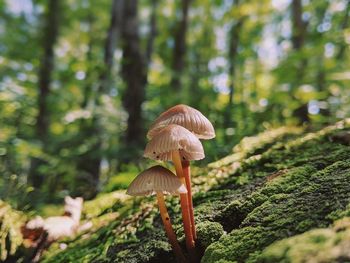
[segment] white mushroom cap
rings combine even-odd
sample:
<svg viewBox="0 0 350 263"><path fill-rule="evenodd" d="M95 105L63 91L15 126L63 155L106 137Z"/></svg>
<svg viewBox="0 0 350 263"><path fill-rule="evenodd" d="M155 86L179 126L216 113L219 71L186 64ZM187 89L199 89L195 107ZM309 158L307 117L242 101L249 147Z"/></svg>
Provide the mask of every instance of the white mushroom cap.
<svg viewBox="0 0 350 263"><path fill-rule="evenodd" d="M172 160L172 151L179 150L181 158L188 161L195 160L199 160L205 158L203 147L201 143L197 137L192 133L183 127L175 124L171 124L163 129L152 138L146 146L146 148L144 152L144 156L156 160Z"/></svg>
<svg viewBox="0 0 350 263"><path fill-rule="evenodd" d="M215 131L210 121L199 111L191 107L186 105L181 104L173 107L164 112L153 122L147 135L147 139L152 139L159 131L170 124L176 124L184 127L190 131L194 134L200 139L211 139L215 137Z"/></svg>
<svg viewBox="0 0 350 263"><path fill-rule="evenodd" d="M128 188L126 194L134 196L143 196L155 194L157 192L161 192L164 194L174 194L187 193L187 189L181 182L178 177L174 175L171 171L161 166L157 165L150 168L144 171L137 176L131 183Z"/></svg>

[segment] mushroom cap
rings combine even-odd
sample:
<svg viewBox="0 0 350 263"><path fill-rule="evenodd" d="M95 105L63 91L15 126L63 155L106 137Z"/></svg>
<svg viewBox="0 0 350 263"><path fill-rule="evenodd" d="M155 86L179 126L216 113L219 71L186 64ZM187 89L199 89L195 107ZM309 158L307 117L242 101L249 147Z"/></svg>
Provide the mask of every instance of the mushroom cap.
<svg viewBox="0 0 350 263"><path fill-rule="evenodd" d="M187 189L181 182L178 177L174 175L171 171L159 165L156 165L144 171L137 176L131 183L128 188L126 194L134 196L141 196L152 195L157 192L161 192L164 194L174 194L187 193Z"/></svg>
<svg viewBox="0 0 350 263"><path fill-rule="evenodd" d="M172 160L172 151L179 150L181 158L188 161L197 160L203 159L205 157L203 147L201 143L197 137L192 133L185 128L176 124L172 124L164 128L151 139L146 146L144 153L144 157L156 160L164 160L162 161Z"/></svg>
<svg viewBox="0 0 350 263"><path fill-rule="evenodd" d="M211 139L215 137L215 131L210 121L199 111L189 106L183 104L179 104L171 108L164 112L154 121L149 130L147 134L147 138L151 139L162 129L170 124L176 124L184 127L190 131L194 134L200 139Z"/></svg>

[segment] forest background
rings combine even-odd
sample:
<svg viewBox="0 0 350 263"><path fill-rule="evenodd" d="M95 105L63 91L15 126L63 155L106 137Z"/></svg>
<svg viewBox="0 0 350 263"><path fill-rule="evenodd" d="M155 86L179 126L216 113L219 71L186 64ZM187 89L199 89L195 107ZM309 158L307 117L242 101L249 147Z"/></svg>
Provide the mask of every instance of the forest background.
<svg viewBox="0 0 350 263"><path fill-rule="evenodd" d="M82 196L88 200L100 192L125 188L137 173L150 164L141 156L146 143L145 133L152 121L162 112L173 105L181 103L197 108L211 120L215 127L217 139L203 142L207 156L199 165L214 161L228 154L242 138L268 129L285 125L305 125L311 130L350 116L350 64L349 55L350 33L350 1L340 0L311 1L307 0L176 0L167 1L153 0L46 0L0 0L0 198L10 203L16 209L29 210L44 203L61 203L65 195Z"/></svg>

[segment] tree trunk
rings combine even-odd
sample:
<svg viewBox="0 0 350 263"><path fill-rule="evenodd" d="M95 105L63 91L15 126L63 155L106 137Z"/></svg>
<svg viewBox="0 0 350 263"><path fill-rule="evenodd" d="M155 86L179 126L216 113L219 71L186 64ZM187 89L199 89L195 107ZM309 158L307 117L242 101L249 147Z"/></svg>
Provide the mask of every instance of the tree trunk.
<svg viewBox="0 0 350 263"><path fill-rule="evenodd" d="M124 4L124 0L113 0L111 13L111 17L110 26L107 34L107 38L105 43L104 56L104 69L101 74L99 80L100 78L100 84L98 90L97 99L96 101L98 105L100 104L99 95L108 93L110 90L110 73L113 66L114 53L116 45L119 28L121 21L121 9Z"/></svg>
<svg viewBox="0 0 350 263"><path fill-rule="evenodd" d="M87 152L78 159L77 166L78 170L82 173L82 177L86 179L89 183L91 190L88 195L83 196L86 198L90 198L97 194L99 185L100 173L100 168L104 150L103 132L103 128L99 117L95 112L90 123L83 121L81 124L81 130L84 135L90 142L94 141ZM113 60L119 29L121 17L121 8L124 0L113 0L111 10L111 17L110 24L105 42L104 51L104 67L99 76L99 84L94 99L94 107L97 108L101 106L101 98L103 94L106 94L110 91L111 81L110 73L113 66ZM90 96L84 100L83 106L87 107L87 103L91 96L91 83L87 83L88 86L89 84Z"/></svg>
<svg viewBox="0 0 350 263"><path fill-rule="evenodd" d="M292 26L293 30L292 35L292 41L293 47L295 50L299 50L303 47L305 39L306 27L305 23L302 19L302 5L301 0L293 0L291 4L292 6Z"/></svg>
<svg viewBox="0 0 350 263"><path fill-rule="evenodd" d="M93 57L92 52L92 51L94 44L94 39L93 35L94 33L93 29L93 25L96 19L93 14L92 11L90 11L86 20L88 25L89 40L88 45L88 49L86 55L87 69L85 79L83 95L83 99L81 103L81 108L83 109L87 109L93 93L92 77L91 77L93 69L92 65L91 67ZM82 122L86 121L83 118L81 122Z"/></svg>
<svg viewBox="0 0 350 263"><path fill-rule="evenodd" d="M45 150L48 139L50 120L50 112L48 99L49 99L52 74L54 67L54 47L58 38L59 28L59 21L61 14L60 1L53 0L49 0L46 14L43 38L43 54L42 56L38 74L38 85L39 89L38 100L38 113L36 123L36 136L42 141L44 150ZM39 188L43 182L43 176L38 169L44 162L41 160L33 158L31 162L31 168L29 174L29 180L35 188Z"/></svg>
<svg viewBox="0 0 350 263"><path fill-rule="evenodd" d="M175 29L174 44L173 54L172 61L172 77L170 85L173 91L177 92L181 92L181 76L185 66L186 42L186 36L188 25L188 15L190 0L181 0L181 18L178 22Z"/></svg>
<svg viewBox="0 0 350 263"><path fill-rule="evenodd" d="M231 114L232 114L233 101L234 95L235 67L238 47L239 45L239 37L243 24L244 20L244 16L238 20L236 24L233 25L230 31L230 35L229 50L228 54L229 58L229 101L226 107L226 111L224 117L224 128L226 128L231 127L233 123Z"/></svg>
<svg viewBox="0 0 350 263"><path fill-rule="evenodd" d="M157 10L158 0L151 0L151 9L152 11L150 19L150 30L149 37L147 43L146 56L146 60L147 68L148 68L151 61L151 57L153 52L154 41L157 34Z"/></svg>
<svg viewBox="0 0 350 263"><path fill-rule="evenodd" d="M145 87L147 79L145 61L140 49L140 43L138 29L138 23L137 12L138 0L129 0L124 3L124 6L122 28L122 40L123 38L122 47L123 51L122 70L122 76L126 85L126 89L123 95L123 104L128 114L127 127L125 141L126 146L131 148L139 146L144 140L143 119L141 106L145 99ZM127 160L129 157L125 156Z"/></svg>
<svg viewBox="0 0 350 263"><path fill-rule="evenodd" d="M293 0L291 4L292 18L292 42L294 50L298 52L300 51L304 45L306 33L306 28L307 24L302 20L302 13L303 13L301 0ZM306 59L301 59L297 71L297 75L296 80L293 84L292 91L291 89L292 94L291 95L294 100L297 100L294 95L294 93L299 86L302 82L304 77L307 61ZM303 104L294 110L293 115L297 118L299 123L302 124L310 121L308 113L308 104Z"/></svg>
<svg viewBox="0 0 350 263"><path fill-rule="evenodd" d="M39 70L39 80L38 87L39 85L38 107L39 111L38 113L36 127L37 131L37 135L43 140L47 139L48 132L49 126L49 122L50 116L48 106L48 99L50 92L51 77L54 66L54 46L56 42L58 35L59 24L60 14L60 5L59 1L50 0L48 4L48 8L46 16L46 22L44 32L43 43L43 47L44 51Z"/></svg>

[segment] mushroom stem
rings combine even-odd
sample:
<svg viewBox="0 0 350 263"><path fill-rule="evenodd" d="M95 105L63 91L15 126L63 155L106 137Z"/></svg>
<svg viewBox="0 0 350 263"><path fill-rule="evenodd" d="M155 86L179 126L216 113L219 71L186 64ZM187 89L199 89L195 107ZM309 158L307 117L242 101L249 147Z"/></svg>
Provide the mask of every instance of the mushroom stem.
<svg viewBox="0 0 350 263"><path fill-rule="evenodd" d="M188 161L182 161L183 173L186 183L187 193L189 204L189 209L191 222L193 239L196 240L197 238L195 224L193 206L192 196L191 185L191 179L190 166L190 162Z"/></svg>
<svg viewBox="0 0 350 263"><path fill-rule="evenodd" d="M186 258L185 257L177 240L177 238L172 226L168 212L165 203L164 196L162 192L157 192L157 199L161 217L163 222L165 231L167 235L169 242L170 243L175 254L179 262L187 262Z"/></svg>
<svg viewBox="0 0 350 263"><path fill-rule="evenodd" d="M188 250L188 251L191 255L195 255L194 250L195 245L192 233L191 226L191 222L189 208L189 203L188 198L186 193L184 194L180 194L180 201L182 213L182 217L185 235L186 241L186 246ZM178 150L174 150L176 151L172 151L172 159L175 167L176 173L179 177L181 181L185 186L187 184L183 175L183 171L181 161L180 155Z"/></svg>

